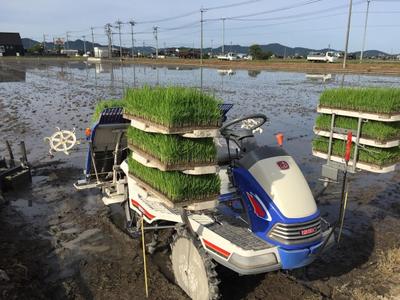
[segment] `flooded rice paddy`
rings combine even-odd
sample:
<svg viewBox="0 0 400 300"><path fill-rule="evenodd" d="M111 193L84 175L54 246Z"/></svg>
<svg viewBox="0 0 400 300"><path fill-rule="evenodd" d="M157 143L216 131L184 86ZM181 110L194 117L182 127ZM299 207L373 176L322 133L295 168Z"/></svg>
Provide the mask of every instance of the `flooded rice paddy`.
<svg viewBox="0 0 400 300"><path fill-rule="evenodd" d="M313 74L267 71L202 69L198 68L125 64L92 64L81 62L34 60L0 61L0 154L6 154L4 140L9 140L15 145L23 139L28 147L28 157L34 169L32 188L8 195L11 204L0 210L0 251L0 268L11 274L9 283L0 282L0 289L9 297L59 298L64 299L143 298L143 277L139 245L124 234L114 225L111 212L104 207L97 192L77 193L71 185L80 176L84 162L85 146L81 145L69 157L58 153L55 158L49 158L48 145L42 139L52 134L56 127L69 130L75 129L79 138L83 138L84 128L89 127L94 105L102 99L120 99L125 88L147 85L180 85L200 88L235 106L227 116L233 118L253 113L265 113L269 119L262 135L258 136L260 143L275 145L274 133L283 132L285 136L284 148L297 160L315 194L321 190L320 173L323 161L311 156L311 143L318 99L324 89L343 86L400 86L400 77L353 75ZM380 175L363 172L351 176L350 208L346 218L345 234L340 248L334 248L319 259L304 272L277 272L255 276L239 277L221 269L222 282L220 288L224 299L338 299L400 296L398 270L385 267L389 258L400 264L400 203L400 170L392 173ZM165 276L154 258L150 263L150 294L152 299L185 299L184 293ZM318 199L323 216L330 221L337 219L339 186L332 186ZM38 256L35 262L19 247L24 247ZM368 274L381 278L373 281ZM17 265L25 266L26 274ZM16 260L9 264L10 256ZM28 237L28 243L20 242Z"/></svg>

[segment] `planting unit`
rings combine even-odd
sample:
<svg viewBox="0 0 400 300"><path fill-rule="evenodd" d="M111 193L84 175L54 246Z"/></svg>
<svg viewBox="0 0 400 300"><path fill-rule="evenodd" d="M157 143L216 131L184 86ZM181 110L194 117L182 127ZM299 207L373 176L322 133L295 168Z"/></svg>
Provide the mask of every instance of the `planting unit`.
<svg viewBox="0 0 400 300"><path fill-rule="evenodd" d="M157 246L160 230L166 230L162 236L170 238L172 270L177 284L193 299L205 300L218 298L218 280L215 268L217 263L242 275L264 273L280 269L291 270L309 265L335 242L336 228L340 229L337 236L338 242L342 231L347 199L346 175L349 165L354 172L356 167L377 172L387 172L393 169L394 163L399 157L398 147L388 147L392 141L386 138L396 136L396 127L381 127L379 135L370 129L363 131L366 114L357 115L353 158L351 162L351 140L354 134L350 134L348 129L354 130L354 121L338 120L338 124L350 124L349 129L336 127L336 113L332 113L328 129L330 138L320 138L314 144L314 155L327 157L328 162L325 166L325 178L334 178L345 146L346 155L339 220L333 227L322 218L313 195L300 169L293 158L280 147L259 146L254 135L267 120L264 114L253 114L226 122L226 114L233 105L218 105L218 101L192 89L176 88L146 88L134 91L128 90L122 102L123 107L106 106L91 129L86 130L89 146L84 179L77 182L74 186L79 189L98 187L102 189L103 201L107 206L119 202L124 208L127 230L134 237L141 237L144 252L146 248L144 233L153 232L151 243L146 246L151 254ZM397 91L385 91L390 101L377 112L396 116ZM217 149L212 138L220 136L227 144L218 143ZM370 150L381 153L374 159L368 156ZM368 139L373 139L373 147L363 146ZM349 108L342 100L339 109ZM347 143L342 142L343 134L347 134ZM376 147L377 141L383 143L385 147ZM350 92L354 103L356 93ZM146 255L143 253L144 267Z"/></svg>
<svg viewBox="0 0 400 300"><path fill-rule="evenodd" d="M166 134L178 134L187 137L199 138L202 137L213 137L218 136L218 129L221 124L220 113L218 107L219 101L211 96L190 88L170 87L166 88L158 87L156 88L144 87L145 88L128 90L125 96L126 105L125 107L124 118L131 120L131 126L147 132Z"/></svg>
<svg viewBox="0 0 400 300"><path fill-rule="evenodd" d="M371 172L384 173L393 171L400 159L400 89L381 89L376 88L350 89L327 90L321 96L317 111L323 114L318 117L313 133L323 138L317 138L313 143L313 155L329 160L328 165L333 161L345 164L344 156L345 150L345 140L349 138L349 133L351 131L355 145L354 150L351 154L351 160L348 165L353 173L357 169L367 170Z"/></svg>
<svg viewBox="0 0 400 300"><path fill-rule="evenodd" d="M127 129L128 146L131 151L131 160L128 160L130 174L127 181L132 180L137 184L170 207L183 207L188 206L208 209L216 206L220 188L219 176L215 175L218 171L218 167L216 163L216 147L213 140L210 136L215 136L221 119L217 100L209 96L188 88L150 88L146 87L140 90L127 91L124 99L126 103L124 117L131 120L131 128ZM137 126L141 122L147 126ZM218 119L214 112L218 110Z"/></svg>
<svg viewBox="0 0 400 300"><path fill-rule="evenodd" d="M88 157L85 172L86 177L75 184L78 189L98 187L102 189L103 201L106 205L121 203L124 208L128 232L134 237L142 236L144 250L144 232L153 232L152 242L146 246L151 253L158 244L158 231L169 229L163 236L170 234L172 228L174 233L170 240L172 269L177 284L193 299L205 300L218 298L218 280L215 268L218 263L242 275L263 273L281 269L289 270L309 265L335 242L334 230L321 216L311 191L300 169L292 157L280 147L259 146L253 134L268 120L264 114L253 114L223 124L216 134L226 141L226 145L219 143L215 153L211 146L215 141L194 135L189 140L181 128L189 125L193 129L190 134L197 130L208 131L203 127L210 120L216 124L214 111L208 118L201 109L201 118L206 121L194 124L179 120L180 127L172 123L163 126L176 129L181 134L151 133L130 128L132 123L123 118L122 109L106 108L91 130L87 130L89 146ZM225 115L232 105L220 105L218 109L218 124L226 119ZM150 97L151 91L146 87L144 92L137 92L144 97L142 102L134 100L137 106ZM124 108L127 112L130 108L128 92ZM178 91L177 93L193 95L188 91ZM192 176L193 169L202 174ZM165 111L173 111L160 104ZM168 120L168 114L159 119ZM128 143L133 153L128 153ZM205 150L198 151L197 147Z"/></svg>

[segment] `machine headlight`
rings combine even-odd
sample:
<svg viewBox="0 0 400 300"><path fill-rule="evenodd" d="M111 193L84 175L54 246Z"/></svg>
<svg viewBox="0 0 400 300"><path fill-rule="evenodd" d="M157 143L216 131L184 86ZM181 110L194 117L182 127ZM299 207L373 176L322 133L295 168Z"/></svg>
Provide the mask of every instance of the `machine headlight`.
<svg viewBox="0 0 400 300"><path fill-rule="evenodd" d="M247 257L242 256L235 253L233 253L228 261L242 269L251 269L263 267L270 266L274 265L279 263L278 262L276 256L274 253L269 253L257 256Z"/></svg>

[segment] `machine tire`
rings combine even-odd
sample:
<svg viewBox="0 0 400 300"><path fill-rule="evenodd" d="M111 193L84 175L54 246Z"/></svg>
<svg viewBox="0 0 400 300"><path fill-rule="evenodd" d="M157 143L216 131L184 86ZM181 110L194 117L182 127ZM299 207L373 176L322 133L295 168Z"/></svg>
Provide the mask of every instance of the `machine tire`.
<svg viewBox="0 0 400 300"><path fill-rule="evenodd" d="M210 257L203 248L201 244L194 241L190 236L187 231L181 229L173 236L173 240L171 244L171 256L172 268L176 283L176 284L180 286L191 299L198 300L210 300L219 299L219 295L217 273L215 270L216 265L212 261Z"/></svg>

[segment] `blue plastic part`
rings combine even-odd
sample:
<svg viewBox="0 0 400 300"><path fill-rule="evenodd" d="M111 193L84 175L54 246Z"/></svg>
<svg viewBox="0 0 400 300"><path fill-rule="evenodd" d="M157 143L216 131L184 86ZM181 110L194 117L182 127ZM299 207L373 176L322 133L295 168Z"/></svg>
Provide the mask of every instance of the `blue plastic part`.
<svg viewBox="0 0 400 300"><path fill-rule="evenodd" d="M233 104L227 103L222 103L224 104L220 104L219 107L221 111L222 117L222 121L225 122L227 118L226 114L227 114L229 110L233 107Z"/></svg>
<svg viewBox="0 0 400 300"><path fill-rule="evenodd" d="M88 138L87 136L85 140L93 142L95 137L96 130L99 125L108 124L114 124L129 123L130 121L128 120L123 118L123 108L121 107L116 107L112 108L105 108L102 112L98 121L94 124L93 125L91 129L91 134ZM91 152L89 147L88 149L85 166L86 164L85 172L86 176L89 176L91 169L92 164L91 159Z"/></svg>
<svg viewBox="0 0 400 300"><path fill-rule="evenodd" d="M323 242L319 242L319 243L310 247L306 248L293 250L289 250L278 247L279 257L280 255L282 269L289 269L287 270L299 268L310 264L315 260L316 256L314 255L323 244Z"/></svg>
<svg viewBox="0 0 400 300"><path fill-rule="evenodd" d="M286 245L279 242L268 237L268 233L276 223L291 224L301 223L314 220L321 215L318 209L315 214L302 218L288 218L283 215L266 192L248 170L239 167L237 168L233 168L233 173L235 184L238 188L240 190L243 201L247 211L251 231L259 237L271 244L279 246L285 249L293 250L294 249L301 249L315 245L321 242L321 240L292 245ZM257 216L252 205L245 192L252 194L260 200L260 205L268 212L264 218Z"/></svg>

